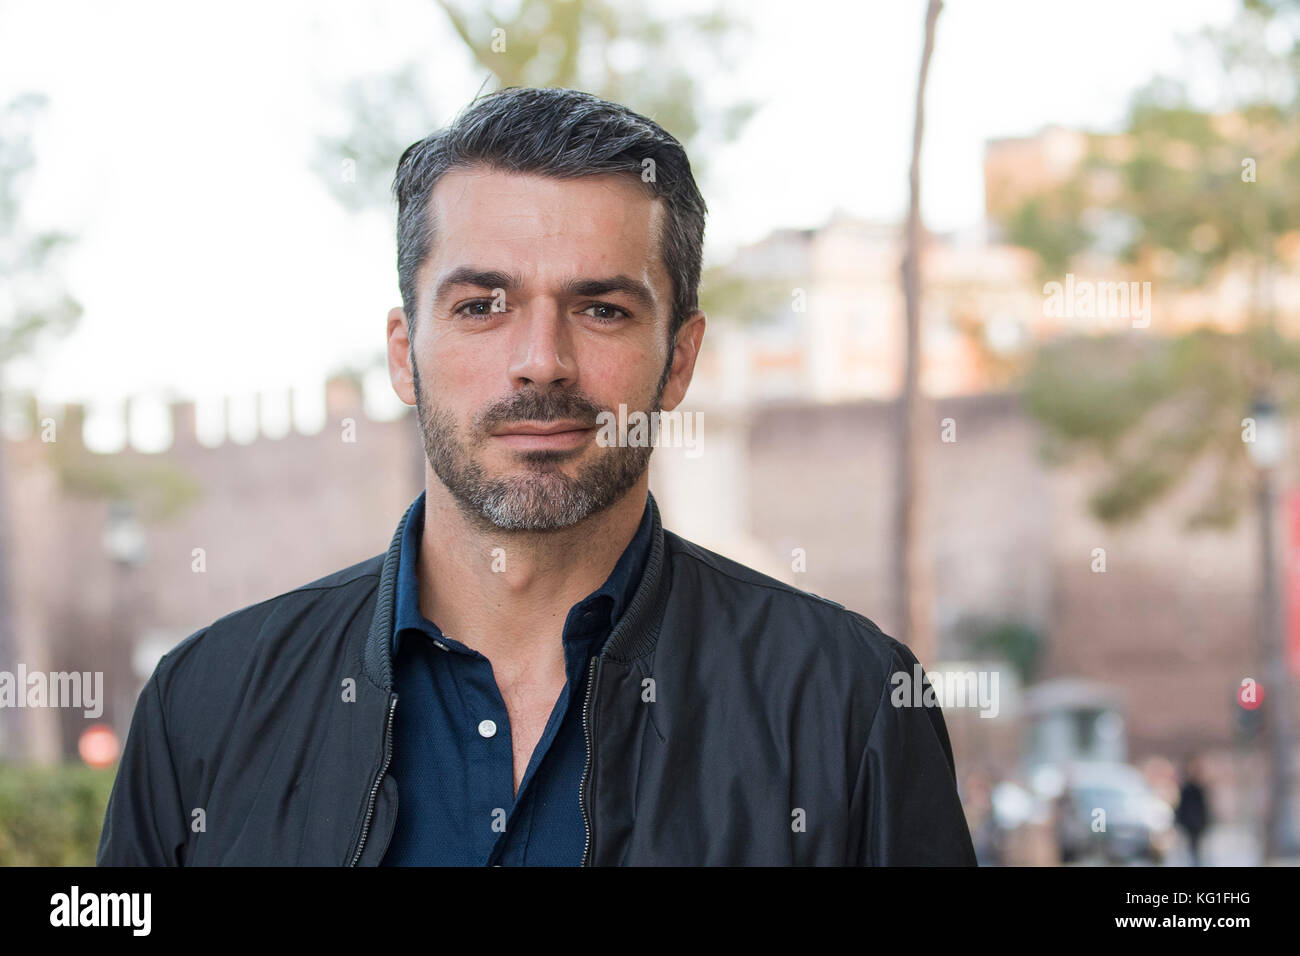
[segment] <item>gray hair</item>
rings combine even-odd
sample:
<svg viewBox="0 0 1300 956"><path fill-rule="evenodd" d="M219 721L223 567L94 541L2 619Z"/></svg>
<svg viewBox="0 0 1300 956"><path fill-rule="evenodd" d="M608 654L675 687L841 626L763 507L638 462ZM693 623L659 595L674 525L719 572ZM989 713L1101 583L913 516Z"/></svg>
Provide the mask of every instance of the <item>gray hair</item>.
<svg viewBox="0 0 1300 956"><path fill-rule="evenodd" d="M688 157L680 143L653 121L624 107L578 90L512 87L475 99L450 125L407 147L399 161L392 189L398 205L397 232L399 287L408 321L413 326L417 312L416 275L432 249L434 226L427 211L431 192L441 175L455 168L480 166L516 173L534 173L561 179L626 172L667 206L659 241L661 258L673 285L670 344L687 317L697 309L706 205L693 177Z"/></svg>

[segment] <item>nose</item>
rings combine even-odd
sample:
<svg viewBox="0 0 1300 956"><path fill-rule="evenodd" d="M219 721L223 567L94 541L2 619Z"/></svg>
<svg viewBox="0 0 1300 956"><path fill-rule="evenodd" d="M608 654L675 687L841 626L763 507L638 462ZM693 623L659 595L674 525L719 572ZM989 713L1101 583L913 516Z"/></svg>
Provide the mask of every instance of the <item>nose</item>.
<svg viewBox="0 0 1300 956"><path fill-rule="evenodd" d="M512 333L509 374L514 387L531 385L544 391L553 385L564 387L576 385L577 373L571 331L556 303L537 300L522 310L519 320L511 324Z"/></svg>

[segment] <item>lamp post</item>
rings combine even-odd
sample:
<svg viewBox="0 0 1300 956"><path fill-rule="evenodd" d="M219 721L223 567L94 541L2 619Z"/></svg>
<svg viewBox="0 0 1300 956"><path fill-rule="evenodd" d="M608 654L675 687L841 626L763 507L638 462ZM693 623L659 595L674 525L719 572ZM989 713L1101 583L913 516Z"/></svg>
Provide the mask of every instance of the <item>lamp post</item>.
<svg viewBox="0 0 1300 956"><path fill-rule="evenodd" d="M1258 505L1260 528L1259 648L1268 703L1267 722L1270 772L1265 830L1265 859L1275 859L1294 856L1298 851L1292 796L1292 728L1288 674L1284 651L1282 600L1276 546L1276 471L1285 454L1285 423L1274 401L1265 393L1260 393L1253 404L1254 440L1247 443L1248 451L1258 473Z"/></svg>
<svg viewBox="0 0 1300 956"><path fill-rule="evenodd" d="M131 632L134 625L134 599L132 570L141 566L148 560L147 538L129 501L114 501L109 504L102 540L104 551L111 563L112 581L108 629L107 684L118 691L113 698L110 718L119 731L123 730L131 712L133 672L130 662L133 643Z"/></svg>

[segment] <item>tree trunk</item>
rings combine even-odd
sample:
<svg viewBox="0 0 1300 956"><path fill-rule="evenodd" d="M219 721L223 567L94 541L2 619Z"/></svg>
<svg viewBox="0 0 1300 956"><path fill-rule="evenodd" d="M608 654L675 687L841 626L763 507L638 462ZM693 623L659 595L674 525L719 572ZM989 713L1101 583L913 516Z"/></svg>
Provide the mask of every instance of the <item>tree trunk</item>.
<svg viewBox="0 0 1300 956"><path fill-rule="evenodd" d="M29 673L46 671L48 659L45 648L30 645L34 636L30 628L20 627L21 619L17 611L17 592L13 570L18 558L13 549L15 538L10 520L6 439L0 422L0 669L16 674L21 661ZM61 757L58 713L53 708L0 708L0 761L56 762ZM0 366L0 395L3 394L3 370ZM26 695L26 687L16 687L16 693Z"/></svg>
<svg viewBox="0 0 1300 956"><path fill-rule="evenodd" d="M5 459L7 449L1 421L0 424L0 670L16 672L18 659L15 637L13 589L9 572L9 514L7 508L7 493ZM16 708L0 708L0 760L17 760L23 756L21 746L22 712Z"/></svg>
<svg viewBox="0 0 1300 956"><path fill-rule="evenodd" d="M924 96L938 17L942 8L942 0L930 0L926 13L925 36L916 95L912 156L909 175L910 199L901 272L905 304L904 374L897 406L897 452L895 562L896 637L908 645L923 665L931 664L936 650L931 619L931 582L922 511L924 494L922 449L934 432L920 387L920 332L921 298L920 261L923 229L920 210L920 163L924 118Z"/></svg>

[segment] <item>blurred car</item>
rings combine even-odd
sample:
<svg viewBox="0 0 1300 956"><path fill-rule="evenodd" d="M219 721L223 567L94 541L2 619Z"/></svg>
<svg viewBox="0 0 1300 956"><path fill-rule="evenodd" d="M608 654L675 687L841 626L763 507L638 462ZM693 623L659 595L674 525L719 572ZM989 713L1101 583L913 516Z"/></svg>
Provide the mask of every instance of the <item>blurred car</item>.
<svg viewBox="0 0 1300 956"><path fill-rule="evenodd" d="M1134 861L1162 862L1174 840L1174 813L1168 803L1158 797L1137 769L1127 764L1104 762L1075 762L1062 767L1062 786L1055 798L1057 839L1063 862L1077 862L1091 857L1115 864Z"/></svg>

